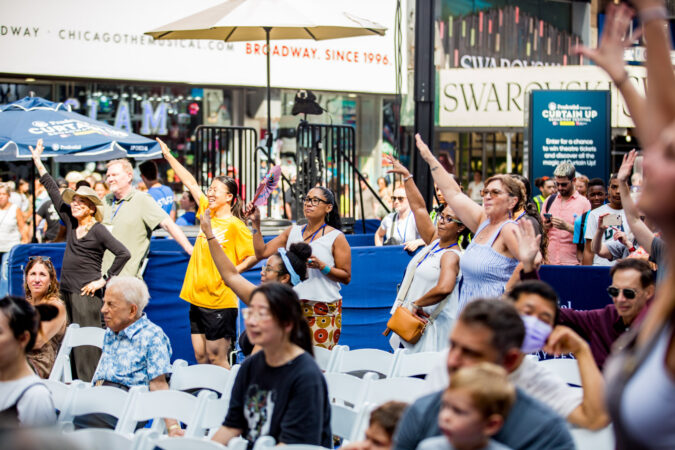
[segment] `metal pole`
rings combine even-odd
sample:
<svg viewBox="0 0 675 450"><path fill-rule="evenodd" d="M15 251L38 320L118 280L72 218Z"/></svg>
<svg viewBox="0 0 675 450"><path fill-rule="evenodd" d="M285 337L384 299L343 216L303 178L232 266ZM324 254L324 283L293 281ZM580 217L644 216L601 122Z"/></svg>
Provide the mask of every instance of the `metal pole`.
<svg viewBox="0 0 675 450"><path fill-rule="evenodd" d="M268 150L268 168L271 162L272 137L271 122L271 91L270 62L270 55L271 51L270 46L270 37L271 27L264 27L266 35L266 41L267 49L266 56L267 62L266 66L267 74L267 84L266 88L267 100L267 127L266 146Z"/></svg>
<svg viewBox="0 0 675 450"><path fill-rule="evenodd" d="M416 0L415 13L415 65L414 92L415 106L414 129L428 145L432 152L434 152L434 124L435 70L433 57L434 53L434 10L435 2L427 0ZM428 166L415 149L415 181L427 205L432 205L434 195L433 182Z"/></svg>
<svg viewBox="0 0 675 450"><path fill-rule="evenodd" d="M31 166L31 175L32 185L31 187L33 195L32 196L32 227L33 235L31 241L33 244L38 242L37 238L36 207L36 197L37 193L36 184L36 177L35 162Z"/></svg>

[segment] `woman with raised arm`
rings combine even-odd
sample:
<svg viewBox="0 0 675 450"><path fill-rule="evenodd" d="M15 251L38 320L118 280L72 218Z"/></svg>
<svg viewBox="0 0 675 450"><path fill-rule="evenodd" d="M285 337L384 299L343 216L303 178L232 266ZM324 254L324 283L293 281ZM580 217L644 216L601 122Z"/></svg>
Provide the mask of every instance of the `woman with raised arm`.
<svg viewBox="0 0 675 450"><path fill-rule="evenodd" d="M27 355L28 361L38 376L45 379L49 377L64 335L67 323L67 315L65 305L60 297L59 284L55 270L50 258L41 256L31 256L24 270L24 288L27 301L34 306L46 304L55 307L58 312L57 317L47 322L42 322L32 350Z"/></svg>
<svg viewBox="0 0 675 450"><path fill-rule="evenodd" d="M606 396L616 438L616 449L653 448L675 448L675 429L672 418L675 411L675 281L673 270L675 259L675 113L675 78L670 61L671 45L668 12L662 0L632 0L642 27L647 49L647 102L637 96L631 107L631 99L625 95L625 86L630 84L615 76L624 65L621 51L623 36L627 33L632 17L632 11L626 6L610 7L607 12L604 28L614 32L604 34L597 50L584 50L597 64L608 72L626 99L631 115L636 122L639 140L644 150L642 191L636 206L661 230L663 239L667 245L668 275L658 287L656 295L642 324L626 333L614 348L622 350L615 351L605 365Z"/></svg>
<svg viewBox="0 0 675 450"><path fill-rule="evenodd" d="M315 345L330 349L338 343L341 331L342 309L342 298L340 292L340 284L348 284L351 279L351 249L341 229L341 223L334 195L329 189L320 186L311 189L303 199L303 212L309 223L303 226L293 225L265 245L260 230L260 215L258 209L250 205L249 212L254 230L253 241L256 257L261 259L270 257L280 248L290 249L290 245L297 242L307 242L312 249L312 256L308 261L309 274L307 280L294 287L302 303L304 315L312 331L312 338Z"/></svg>
<svg viewBox="0 0 675 450"><path fill-rule="evenodd" d="M460 188L451 175L445 171L418 134L416 134L416 143L421 155L430 166L432 175L447 202L462 223L474 233L473 239L460 260L460 267L462 274L459 295L459 311L469 302L478 297L493 297L502 295L507 283L518 263L518 245L512 233L516 226L514 213L520 209L523 202L523 190L520 182L507 175L496 175L486 180L483 192L483 206L479 205L462 193Z"/></svg>
<svg viewBox="0 0 675 450"><path fill-rule="evenodd" d="M103 290L108 279L119 274L130 257L130 253L126 247L113 236L106 226L102 224L102 202L94 190L86 186L81 186L75 191L67 188L61 193L56 182L46 170L41 160L41 155L44 149L40 138L35 149L30 147L35 165L40 175L40 181L47 191L55 209L66 227L66 246L63 258L61 276L61 292L70 321L84 327L102 327L101 313ZM80 346L73 350L76 374L79 379L89 381L93 375L102 351L94 346ZM116 256L108 272L102 275L102 266L103 256L107 249Z"/></svg>
<svg viewBox="0 0 675 450"><path fill-rule="evenodd" d="M461 251L458 244L458 237L468 231L455 216L451 208L447 206L437 213L437 227L432 222L424 200L407 168L394 158L387 156L389 164L393 166L390 172L401 175L411 210L414 215L418 230L426 246L412 258L407 267L397 300L392 309L392 314L399 305L412 308L413 312L429 321L424 333L417 343L413 344L400 339L402 345L414 352L438 351L448 347L448 336L457 316L458 302L456 283L459 273ZM398 348L399 338L391 341L393 347Z"/></svg>
<svg viewBox="0 0 675 450"><path fill-rule="evenodd" d="M208 238L202 231L198 234L185 276L180 297L191 304L189 315L192 343L197 362L214 364L230 368L228 356L237 336L238 301L234 292L222 280L209 250L209 243L212 239L221 247L229 259L235 264L238 272L244 272L256 263L250 232L243 220L242 205L235 180L227 176L216 176L205 195L193 175L177 161L166 144L157 138L165 158L194 199L198 199L198 217L208 208L211 212L212 231Z"/></svg>

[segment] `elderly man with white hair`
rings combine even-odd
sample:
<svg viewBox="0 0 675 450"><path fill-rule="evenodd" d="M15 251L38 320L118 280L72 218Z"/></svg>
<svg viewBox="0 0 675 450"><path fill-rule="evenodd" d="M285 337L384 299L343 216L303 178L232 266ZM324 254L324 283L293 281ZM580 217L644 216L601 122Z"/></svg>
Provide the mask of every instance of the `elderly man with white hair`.
<svg viewBox="0 0 675 450"><path fill-rule="evenodd" d="M170 359L172 351L169 339L160 327L150 321L143 312L149 301L149 294L146 284L140 279L129 276L116 276L108 281L101 311L107 327L104 338L101 359L92 379L93 384L111 386L126 390L133 386L144 385L149 386L150 391L169 389L166 377L171 368ZM74 422L76 428L95 427L114 429L117 421L114 417L103 414L91 414L77 418ZM179 424L174 419L165 419L169 435L176 436L183 434Z"/></svg>

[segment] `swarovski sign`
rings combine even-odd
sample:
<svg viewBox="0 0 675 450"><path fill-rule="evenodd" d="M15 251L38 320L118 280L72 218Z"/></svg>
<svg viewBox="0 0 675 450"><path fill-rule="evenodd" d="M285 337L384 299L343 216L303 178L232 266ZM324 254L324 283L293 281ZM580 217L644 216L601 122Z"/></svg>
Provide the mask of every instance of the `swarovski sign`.
<svg viewBox="0 0 675 450"><path fill-rule="evenodd" d="M620 128L633 127L633 122L618 91L606 74L597 66L568 66L540 67L525 68L447 69L439 71L439 84L438 125L445 127L523 128L525 124L525 112L528 93L533 90L611 90L611 126ZM643 67L627 66L630 79L643 94L646 81L646 71Z"/></svg>

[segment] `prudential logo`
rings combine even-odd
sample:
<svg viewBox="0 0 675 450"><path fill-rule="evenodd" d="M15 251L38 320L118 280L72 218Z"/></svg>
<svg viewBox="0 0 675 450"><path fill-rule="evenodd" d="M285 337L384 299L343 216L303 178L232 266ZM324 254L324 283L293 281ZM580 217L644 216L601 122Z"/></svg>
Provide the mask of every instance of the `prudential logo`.
<svg viewBox="0 0 675 450"><path fill-rule="evenodd" d="M542 117L546 119L554 126L584 126L588 124L598 117L598 111L589 106L574 104L558 104L554 102L550 102L548 105L548 109L542 110Z"/></svg>

